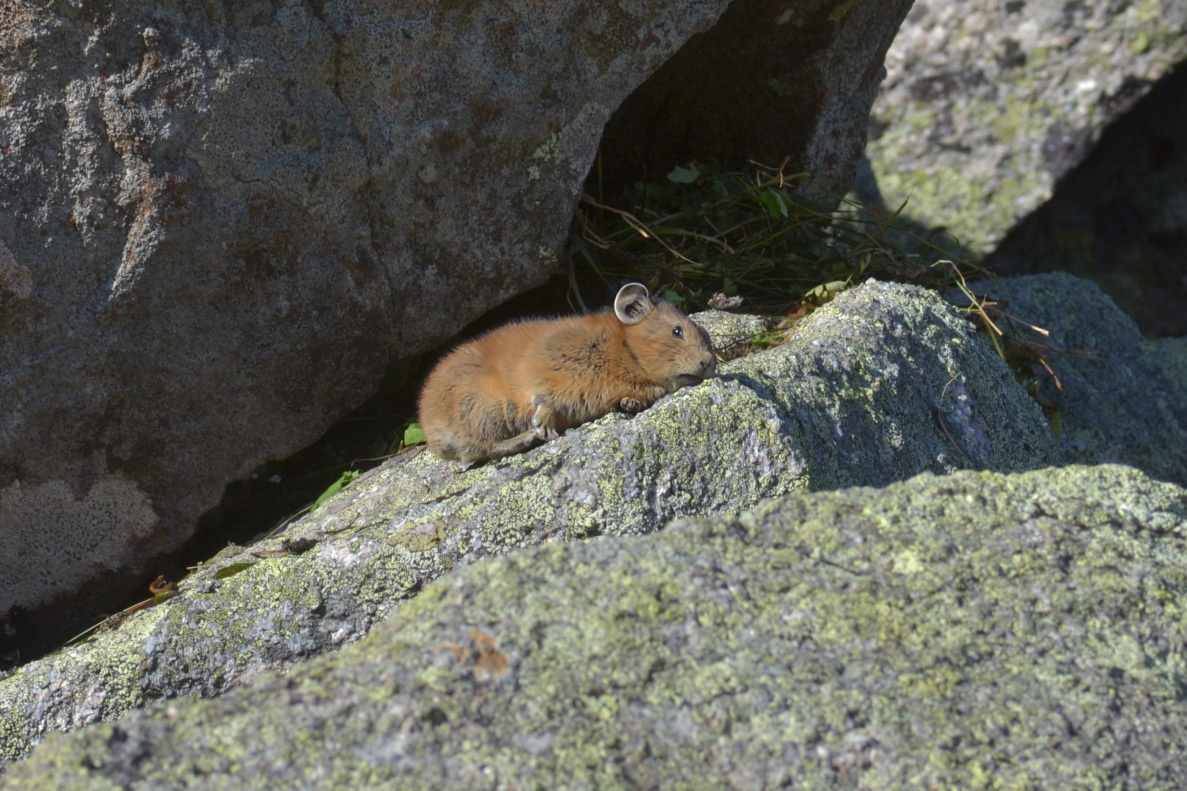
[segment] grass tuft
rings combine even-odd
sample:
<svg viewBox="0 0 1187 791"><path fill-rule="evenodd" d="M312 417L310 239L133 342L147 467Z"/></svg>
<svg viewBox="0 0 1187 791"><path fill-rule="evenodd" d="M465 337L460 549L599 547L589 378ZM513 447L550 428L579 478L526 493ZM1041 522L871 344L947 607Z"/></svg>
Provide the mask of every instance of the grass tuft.
<svg viewBox="0 0 1187 791"><path fill-rule="evenodd" d="M612 290L617 282L636 279L685 310L729 306L751 313L786 316L808 311L870 276L940 287L954 285L957 277L982 271L973 261L953 258L953 246L926 238L899 219L906 202L891 213L850 197L806 198L800 193L806 174L786 174L786 160L778 169L752 163L752 171L724 171L696 162L674 169L663 183L637 183L627 194L612 200L584 193L568 248L569 273L578 295L587 285L595 291Z"/></svg>

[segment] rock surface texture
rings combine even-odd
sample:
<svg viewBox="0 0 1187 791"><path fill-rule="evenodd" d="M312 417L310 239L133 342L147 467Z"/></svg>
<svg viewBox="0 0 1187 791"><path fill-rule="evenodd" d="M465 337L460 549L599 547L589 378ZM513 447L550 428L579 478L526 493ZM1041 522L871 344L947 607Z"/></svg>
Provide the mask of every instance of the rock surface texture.
<svg viewBox="0 0 1187 791"><path fill-rule="evenodd" d="M1125 467L1065 468L1015 475L963 472L947 477L925 475L879 490L863 488L785 497L731 519L683 521L658 534L546 546L479 564L431 585L389 622L358 645L211 701L177 702L47 741L28 762L11 768L0 789L243 789L266 781L271 787L447 789L755 789L787 787L918 788L1179 788L1187 769L1187 723L1182 716L1187 575L1187 491Z"/></svg>
<svg viewBox="0 0 1187 791"><path fill-rule="evenodd" d="M971 284L974 293L995 300L1011 316L1003 321L1014 334L1038 345L1061 386L1050 377L1042 377L1038 397L1058 407L1060 424L1059 455L1066 463L1121 463L1137 466L1153 476L1187 486L1187 356L1182 339L1145 340L1136 326L1096 284L1062 272ZM1033 331L1026 323L1042 328L1046 334Z"/></svg>
<svg viewBox="0 0 1187 791"><path fill-rule="evenodd" d="M1093 460L1102 456L1164 474L1187 455L1184 444L1152 446L1143 433L1127 449L1123 433L1084 436L1075 453L1058 445L1038 407L970 323L934 293L918 288L870 281L806 318L786 345L722 365L717 379L680 391L633 418L609 415L530 452L466 471L425 454L402 456L371 472L282 534L242 550L229 549L187 578L174 598L130 617L120 626L0 678L0 761L17 760L48 733L111 719L163 697L214 696L263 673L359 640L378 619L403 606L436 578L484 558L544 542L652 533L676 517L735 515L766 498L855 485L882 486L922 472L947 473L964 467L1019 472L1070 458ZM1176 415L1187 409L1187 350L1171 344L1141 346L1129 320L1088 283L1042 275L1005 283L1016 295L1031 294L1065 316L1077 342L1100 350L1100 360L1069 355L1060 371L1070 387L1096 380L1110 385L1090 392L1105 413L1164 405L1149 421L1162 421L1169 439ZM1138 379L1127 366L1146 352L1151 360ZM1082 434L1070 402L1063 417L1070 433ZM1097 311L1090 319L1074 316L1082 307ZM1096 457L1087 452L1095 440L1104 451Z"/></svg>
<svg viewBox="0 0 1187 791"><path fill-rule="evenodd" d="M872 112L868 152L884 199L894 207L909 199L905 215L930 228L944 227L977 253L988 253L1014 223L1049 199L1055 182L1086 156L1105 127L1187 53L1187 2L1183 0L1137 0L1133 2L1066 2L1062 0L959 0L955 2L917 3L906 18L885 60L888 74Z"/></svg>
<svg viewBox="0 0 1187 791"><path fill-rule="evenodd" d="M710 46L725 0L532 3L473 2L158 3L5 3L0 6L0 405L0 614L32 628L51 614L109 611L153 559L180 547L229 482L304 446L372 393L390 361L428 349L490 307L549 275L610 113L696 33L695 46ZM883 16L873 38L865 15L820 21L822 2L764 4L734 24L763 31L815 8L813 35L849 43L828 48L830 68L813 70L804 90L829 94L799 122L822 135L861 128L869 82L848 92L825 85L833 76L875 70L899 17ZM818 146L806 158L823 179L848 172L853 164ZM753 87L743 79L729 89L747 96ZM800 112L795 96L769 95ZM792 52L796 24L783 25Z"/></svg>

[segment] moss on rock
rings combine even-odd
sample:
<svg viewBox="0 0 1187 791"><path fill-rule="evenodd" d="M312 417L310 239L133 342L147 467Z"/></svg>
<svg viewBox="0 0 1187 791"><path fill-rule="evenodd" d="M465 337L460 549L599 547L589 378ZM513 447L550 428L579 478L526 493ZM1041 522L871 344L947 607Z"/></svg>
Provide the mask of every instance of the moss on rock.
<svg viewBox="0 0 1187 791"><path fill-rule="evenodd" d="M1173 0L1146 0L1126 5L1024 2L1005 4L988 0L963 0L957 3L915 4L886 57L887 75L871 113L873 136L866 149L882 196L891 207L908 200L904 216L926 228L943 228L975 254L988 254L1013 225L1052 196L1054 185L1094 148L1104 127L1128 108L1134 99L1187 55L1187 5Z"/></svg>

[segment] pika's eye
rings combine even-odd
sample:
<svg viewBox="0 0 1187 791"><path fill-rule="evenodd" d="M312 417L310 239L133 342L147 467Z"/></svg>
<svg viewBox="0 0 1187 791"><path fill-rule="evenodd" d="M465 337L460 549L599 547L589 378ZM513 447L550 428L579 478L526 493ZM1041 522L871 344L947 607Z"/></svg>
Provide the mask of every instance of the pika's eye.
<svg viewBox="0 0 1187 791"><path fill-rule="evenodd" d="M683 338L683 328L678 325L673 327L672 332L673 335L678 338Z"/></svg>

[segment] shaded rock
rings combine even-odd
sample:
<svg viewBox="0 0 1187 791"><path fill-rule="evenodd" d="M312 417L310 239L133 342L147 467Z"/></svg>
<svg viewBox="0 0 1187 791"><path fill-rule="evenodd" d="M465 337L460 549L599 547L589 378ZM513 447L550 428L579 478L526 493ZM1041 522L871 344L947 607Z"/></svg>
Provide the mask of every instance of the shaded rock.
<svg viewBox="0 0 1187 791"><path fill-rule="evenodd" d="M1187 337L1181 338L1170 338L1160 339L1145 345L1144 354L1153 364L1164 371L1172 381L1176 382L1182 387L1187 388Z"/></svg>
<svg viewBox="0 0 1187 791"><path fill-rule="evenodd" d="M944 227L977 253L987 253L1017 221L1049 199L1055 182L1083 159L1097 141L1105 124L1116 118L1187 53L1187 2L1172 0L1103 3L1056 0L1019 0L1003 3L986 0L964 0L948 3L917 3L908 15L886 57L887 77L872 110L868 151L882 194L893 207L909 199L905 215L930 228Z"/></svg>
<svg viewBox="0 0 1187 791"><path fill-rule="evenodd" d="M713 27L726 0L535 3L392 3L388 2L191 4L162 0L150 4L56 2L15 6L0 16L0 415L0 617L20 618L25 632L65 628L121 600L155 559L180 548L229 483L306 445L375 391L389 362L429 349L485 310L544 280L553 269L606 121L623 100L691 38L688 61L723 49ZM738 118L734 130L794 114L796 134L778 143L828 184L849 172L884 47L900 17L865 10L827 18L832 2L808 1L731 16L727 42L753 34L775 50L776 71L732 72L711 94L735 102L764 94L762 110ZM674 123L696 128L692 107L662 110ZM797 80L793 93L769 87L778 76Z"/></svg>
<svg viewBox="0 0 1187 791"><path fill-rule="evenodd" d="M970 467L1017 472L1057 461L1053 439L1038 407L1015 382L1007 367L952 306L924 288L872 281L840 296L805 320L786 345L720 366L718 378L666 397L634 418L611 414L532 451L464 472L427 454L402 456L361 477L334 499L281 534L238 553L228 552L183 580L175 598L130 617L119 629L25 666L0 682L0 759L15 760L46 733L109 719L161 697L218 695L234 683L356 640L383 616L453 567L544 541L654 532L675 517L735 514L770 496L855 485L884 485L924 471L942 473Z"/></svg>
<svg viewBox="0 0 1187 791"><path fill-rule="evenodd" d="M1058 407L1061 426L1060 455L1067 463L1123 463L1138 467L1154 477L1187 485L1187 352L1182 341L1146 342L1133 322L1093 283L1062 272L974 283L971 290L1000 302L1009 315L1023 321L1007 321L1020 336L1051 350L1043 356L1062 384L1061 389L1047 376L1036 395ZM1047 336L1028 330L1024 321L1049 331Z"/></svg>
<svg viewBox="0 0 1187 791"><path fill-rule="evenodd" d="M1178 787L1187 769L1187 724L1181 716L1184 627L1182 593L1187 587L1187 491L1125 467L1053 469L1014 476L965 472L947 477L922 476L889 487L787 497L728 520L686 520L656 535L546 546L480 564L434 584L363 643L211 701L173 703L64 736L54 736L0 782L2 788L245 788L260 784L313 788L757 788L838 786L888 789L1002 787Z"/></svg>

